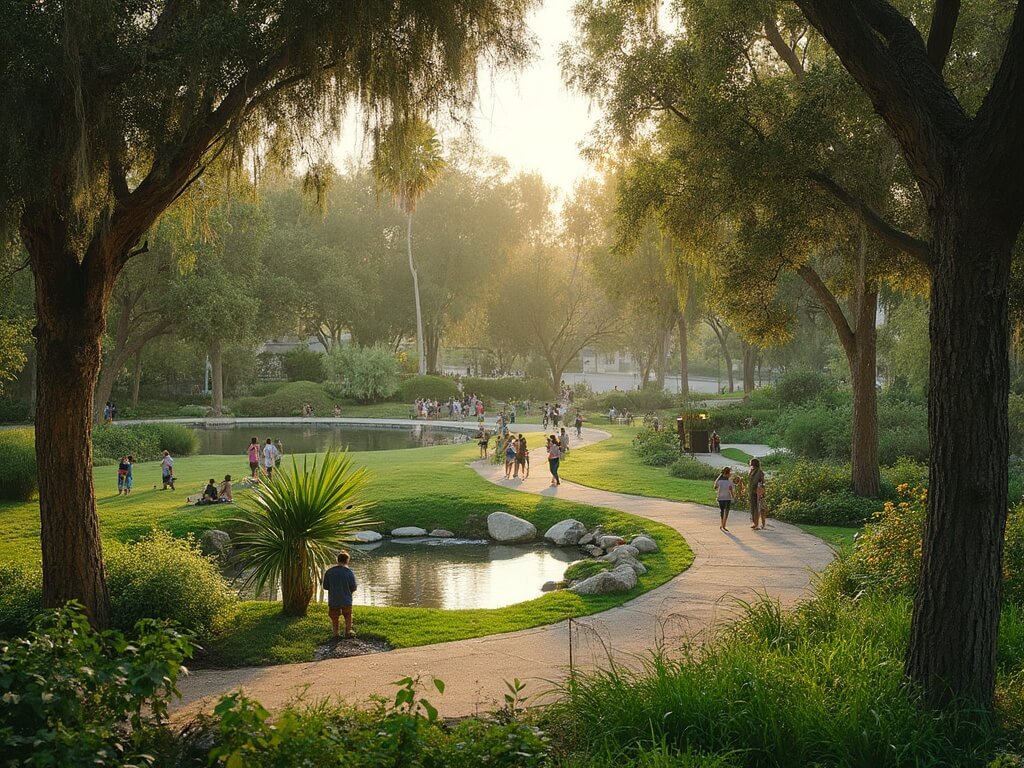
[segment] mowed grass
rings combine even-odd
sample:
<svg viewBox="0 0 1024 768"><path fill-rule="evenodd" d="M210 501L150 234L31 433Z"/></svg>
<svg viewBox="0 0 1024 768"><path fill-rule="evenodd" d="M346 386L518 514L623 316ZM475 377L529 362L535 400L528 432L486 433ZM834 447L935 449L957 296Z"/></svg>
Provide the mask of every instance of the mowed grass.
<svg viewBox="0 0 1024 768"><path fill-rule="evenodd" d="M737 448L725 448L720 451L722 456L736 462L747 466L752 457L751 455Z"/></svg>
<svg viewBox="0 0 1024 768"><path fill-rule="evenodd" d="M632 439L643 428L612 425L596 424L595 427L610 433L611 438L573 450L558 472L563 479L595 488L677 501L715 505L715 494L712 481L683 479L670 476L667 467L648 466L641 462L632 447Z"/></svg>
<svg viewBox="0 0 1024 768"><path fill-rule="evenodd" d="M800 529L810 534L818 537L830 544L840 549L853 546L855 536L863 530L861 527L853 527L818 525L801 524L797 524Z"/></svg>
<svg viewBox="0 0 1024 768"><path fill-rule="evenodd" d="M383 532L402 525L449 529L460 534L478 535L486 530L486 516L499 509L532 521L541 533L558 521L570 517L627 537L645 531L659 542L660 551L643 557L649 571L635 590L621 595L583 597L567 592L550 593L530 601L498 609L447 611L431 609L356 607L355 618L360 634L379 637L396 647L408 647L518 630L606 610L665 582L691 565L694 556L681 535L667 526L616 511L512 490L491 484L466 465L479 455L476 444L467 444L354 454L357 463L371 471L366 495L375 502L373 512ZM132 541L159 527L177 535L196 534L213 527L232 531L236 505L186 506L184 496L200 491L206 481L230 473L237 481L249 473L245 456L190 456L176 461L177 491L160 491L160 468L157 462L138 464L134 470L135 490L129 498L116 496L116 467L98 467L95 476L102 537L107 541ZM282 617L278 603L247 601L223 621L217 638L207 646L198 662L202 665L241 666L309 661L318 643L328 639L330 625L324 605L312 604L308 616L300 619ZM0 507L0 561L34 564L39 561L39 509L35 502ZM248 492L238 487L235 498L244 502ZM540 445L540 434L534 434L530 445Z"/></svg>

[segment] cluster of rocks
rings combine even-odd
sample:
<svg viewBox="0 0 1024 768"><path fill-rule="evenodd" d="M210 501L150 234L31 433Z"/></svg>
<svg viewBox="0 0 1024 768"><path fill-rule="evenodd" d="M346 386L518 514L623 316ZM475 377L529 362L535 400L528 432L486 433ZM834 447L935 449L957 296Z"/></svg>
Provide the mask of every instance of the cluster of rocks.
<svg viewBox="0 0 1024 768"><path fill-rule="evenodd" d="M390 535L394 538L455 538L455 533L444 529L436 529L429 531L420 527L410 526L405 526L391 530ZM352 536L353 540L359 543L376 543L383 539L384 535L376 531L359 531Z"/></svg>

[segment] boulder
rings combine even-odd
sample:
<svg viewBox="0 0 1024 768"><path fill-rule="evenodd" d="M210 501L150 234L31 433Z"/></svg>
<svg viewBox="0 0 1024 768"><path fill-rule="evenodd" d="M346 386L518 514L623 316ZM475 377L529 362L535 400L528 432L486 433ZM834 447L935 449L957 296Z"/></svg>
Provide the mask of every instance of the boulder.
<svg viewBox="0 0 1024 768"><path fill-rule="evenodd" d="M606 594L626 592L634 588L637 583L637 576L634 570L627 565L621 565L613 570L596 574L573 585L570 590L581 595L598 594Z"/></svg>
<svg viewBox="0 0 1024 768"><path fill-rule="evenodd" d="M487 516L487 527L489 535L495 541L508 543L532 541L537 538L537 529L532 523L505 512L494 512Z"/></svg>
<svg viewBox="0 0 1024 768"><path fill-rule="evenodd" d="M593 533L586 533L577 543L581 546L589 545L594 543L595 537Z"/></svg>
<svg viewBox="0 0 1024 768"><path fill-rule="evenodd" d="M352 538L357 542L362 543L373 543L381 541L383 538L382 534L376 531L360 531L355 533Z"/></svg>
<svg viewBox="0 0 1024 768"><path fill-rule="evenodd" d="M569 519L561 521L550 527L543 537L556 546L573 546L578 544L582 536L586 535L586 529L583 523L573 519Z"/></svg>
<svg viewBox="0 0 1024 768"><path fill-rule="evenodd" d="M230 535L226 532L221 530L211 529L204 532L200 539L200 549L203 554L209 556L214 556L222 560L228 560L231 555L232 545Z"/></svg>
<svg viewBox="0 0 1024 768"><path fill-rule="evenodd" d="M608 535L603 535L598 538L596 542L598 546L599 546L606 551L609 551L615 547L625 543L625 541L621 537Z"/></svg>
<svg viewBox="0 0 1024 768"><path fill-rule="evenodd" d="M650 537L645 535L640 535L633 538L630 545L636 548L640 554L643 554L657 552L659 548L657 543Z"/></svg>
<svg viewBox="0 0 1024 768"><path fill-rule="evenodd" d="M601 547L592 544L587 546L583 547L584 551L591 557L599 557L604 555L604 551Z"/></svg>
<svg viewBox="0 0 1024 768"><path fill-rule="evenodd" d="M433 538L454 538L456 535L452 532L445 529L435 529L430 531L428 535Z"/></svg>
<svg viewBox="0 0 1024 768"><path fill-rule="evenodd" d="M625 546L621 546L599 559L613 564L617 567L623 565L627 565L639 574L646 573L646 568L638 561L635 551L632 547Z"/></svg>
<svg viewBox="0 0 1024 768"><path fill-rule="evenodd" d="M558 586L557 582L553 581L548 581L543 584L541 588L542 592L549 592L557 590Z"/></svg>
<svg viewBox="0 0 1024 768"><path fill-rule="evenodd" d="M410 537L423 537L427 536L427 531L423 528L412 526L398 527L390 532L393 537L405 538Z"/></svg>
<svg viewBox="0 0 1024 768"><path fill-rule="evenodd" d="M623 544L613 548L609 554L619 553L619 556L627 555L634 558L638 557L640 553L637 548L627 544Z"/></svg>

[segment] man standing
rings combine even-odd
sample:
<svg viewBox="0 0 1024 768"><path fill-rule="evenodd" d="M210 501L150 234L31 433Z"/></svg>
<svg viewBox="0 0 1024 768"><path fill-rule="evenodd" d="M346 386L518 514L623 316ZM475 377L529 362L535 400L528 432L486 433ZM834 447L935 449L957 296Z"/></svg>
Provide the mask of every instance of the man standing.
<svg viewBox="0 0 1024 768"><path fill-rule="evenodd" d="M350 559L349 552L341 551L337 557L338 564L328 569L323 576L322 586L328 593L329 614L332 624L334 638L339 636L339 617L344 615L345 623L345 638L353 638L355 634L352 629L352 612L353 594L357 588L356 580L353 572L348 566Z"/></svg>
<svg viewBox="0 0 1024 768"><path fill-rule="evenodd" d="M267 437L263 451L264 467L268 480L273 478L278 452L276 448L273 444L271 438Z"/></svg>
<svg viewBox="0 0 1024 768"><path fill-rule="evenodd" d="M168 488L175 491L173 470L174 460L166 449L162 453L161 467L162 469L162 481L163 485L162 490L167 490Z"/></svg>

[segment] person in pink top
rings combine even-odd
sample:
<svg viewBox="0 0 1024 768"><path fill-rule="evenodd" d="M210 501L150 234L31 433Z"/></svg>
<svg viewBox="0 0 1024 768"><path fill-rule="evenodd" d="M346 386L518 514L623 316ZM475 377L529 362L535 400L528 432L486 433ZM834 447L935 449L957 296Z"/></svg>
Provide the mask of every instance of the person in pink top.
<svg viewBox="0 0 1024 768"><path fill-rule="evenodd" d="M257 437L253 437L248 447L248 460L252 479L257 479L260 460L260 448Z"/></svg>

